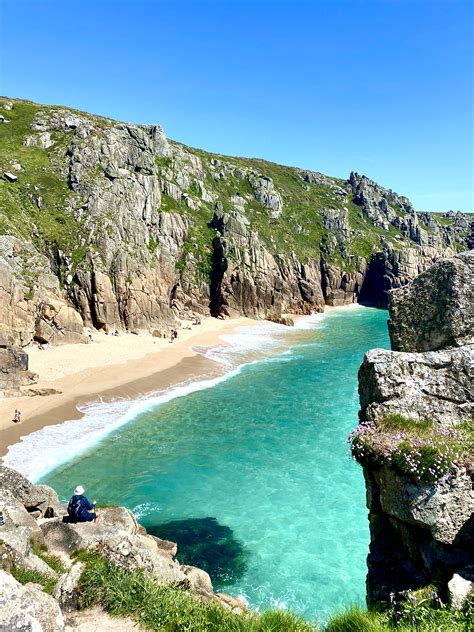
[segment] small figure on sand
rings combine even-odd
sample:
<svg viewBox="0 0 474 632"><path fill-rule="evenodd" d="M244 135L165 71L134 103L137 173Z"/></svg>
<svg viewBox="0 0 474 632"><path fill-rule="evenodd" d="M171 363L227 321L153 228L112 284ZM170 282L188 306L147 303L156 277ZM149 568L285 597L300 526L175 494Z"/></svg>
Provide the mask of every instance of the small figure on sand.
<svg viewBox="0 0 474 632"><path fill-rule="evenodd" d="M170 334L170 338L171 338L170 342L174 342L178 335L178 333L176 329L172 329Z"/></svg>
<svg viewBox="0 0 474 632"><path fill-rule="evenodd" d="M84 489L80 484L75 488L74 493L69 502L67 510L68 512L68 517L66 521L71 523L84 522L98 522L98 515L95 510L96 504L95 500L91 503L84 494L86 493Z"/></svg>
<svg viewBox="0 0 474 632"><path fill-rule="evenodd" d="M21 423L21 414L20 410L16 409L15 410L14 415L13 420L12 418L13 423Z"/></svg>

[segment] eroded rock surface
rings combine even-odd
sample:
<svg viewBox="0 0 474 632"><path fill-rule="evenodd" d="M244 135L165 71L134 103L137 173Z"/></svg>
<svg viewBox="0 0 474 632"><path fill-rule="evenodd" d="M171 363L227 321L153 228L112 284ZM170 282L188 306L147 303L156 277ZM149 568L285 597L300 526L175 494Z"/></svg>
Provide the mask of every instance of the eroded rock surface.
<svg viewBox="0 0 474 632"><path fill-rule="evenodd" d="M474 250L438 262L418 277L410 285L390 293L390 313L389 330L393 349L401 351L430 351L474 343Z"/></svg>
<svg viewBox="0 0 474 632"><path fill-rule="evenodd" d="M58 604L55 599L35 586L30 584L23 586L10 575L4 571L0 570L0 629L9 632L15 630L19 632L60 632L64 630L64 620Z"/></svg>
<svg viewBox="0 0 474 632"><path fill-rule="evenodd" d="M367 353L359 372L360 418L371 433L382 427L385 419L402 419L402 426L397 430L385 430L378 455L365 457L354 452L363 464L366 483L371 539L368 561L367 594L369 602L389 601L391 594L426 586L435 580L441 584L442 597L446 598L450 589L455 594L461 581L451 579L474 563L474 498L472 445L462 429L474 418L473 375L474 371L473 312L474 259L471 252L436 263L407 286L390 293L390 330L393 348L404 351L371 350ZM439 474L432 470L431 478L425 480L397 467L388 446L402 437L403 419L415 424L431 423L431 436L424 434L427 447L438 445L457 445L446 468ZM410 467L415 473L417 455L413 453ZM438 436L446 443L436 444Z"/></svg>
<svg viewBox="0 0 474 632"><path fill-rule="evenodd" d="M8 205L17 211L0 215L6 231L0 238L0 327L12 335L14 344L88 342L82 326L106 330L167 330L180 327L180 320L211 313L221 317L243 314L260 318L278 318L286 311L308 313L325 305L342 305L358 301L385 306L388 290L405 284L436 260L472 243L472 219L461 214L445 214L439 219L433 214L416 212L409 200L354 172L346 181L318 173L255 160L217 156L170 141L159 126L132 125L61 108L22 102L23 121L12 100L1 102L13 104L11 128L23 153L42 151L49 188L30 180L17 155L9 159L17 180L7 183Z"/></svg>

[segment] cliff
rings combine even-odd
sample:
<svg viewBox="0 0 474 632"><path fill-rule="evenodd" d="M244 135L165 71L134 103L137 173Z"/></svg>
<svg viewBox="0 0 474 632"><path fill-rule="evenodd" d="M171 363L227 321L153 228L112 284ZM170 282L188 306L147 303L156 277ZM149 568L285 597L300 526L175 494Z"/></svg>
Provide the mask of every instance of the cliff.
<svg viewBox="0 0 474 632"><path fill-rule="evenodd" d="M367 352L359 372L360 424L351 437L353 455L363 466L366 484L371 540L368 560L367 595L369 603L389 601L394 596L428 586L436 590L443 600L449 599L454 607L460 607L469 593L474 593L474 405L473 382L474 350L474 252L466 252L436 263L407 286L391 292L389 296L389 327L393 351L377 349Z"/></svg>
<svg viewBox="0 0 474 632"><path fill-rule="evenodd" d="M27 101L0 98L0 221L0 329L11 336L15 345L25 346L34 339L40 342L87 342L83 326L109 330L179 327L179 320L205 313L223 317L236 314L277 319L285 312L305 313L358 300L384 306L388 289L407 283L442 255L452 254L472 243L472 223L468 215L416 213L409 200L353 172L347 180L260 160L226 157L191 148L167 139L161 127L122 123L62 107L41 106Z"/></svg>

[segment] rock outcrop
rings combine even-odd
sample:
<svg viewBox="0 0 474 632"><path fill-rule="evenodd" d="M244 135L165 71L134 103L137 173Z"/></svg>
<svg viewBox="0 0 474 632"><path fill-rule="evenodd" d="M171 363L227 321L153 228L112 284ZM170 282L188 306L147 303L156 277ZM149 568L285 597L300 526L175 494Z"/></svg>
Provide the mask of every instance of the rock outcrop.
<svg viewBox="0 0 474 632"><path fill-rule="evenodd" d="M64 630L64 619L59 606L55 599L34 585L30 584L23 586L10 575L4 571L0 570L0 629L24 631L60 632Z"/></svg>
<svg viewBox="0 0 474 632"><path fill-rule="evenodd" d="M28 370L28 354L20 347L11 345L12 337L0 333L0 390L5 396L12 395L18 395L22 387L31 385L36 383L38 379L38 375Z"/></svg>
<svg viewBox="0 0 474 632"><path fill-rule="evenodd" d="M244 603L225 594L214 593L210 577L206 572L193 566L183 565L176 559L177 546L147 533L145 528L138 524L132 512L124 508L107 508L100 511L100 520L97 524L85 523L71 524L63 520L67 510L60 504L55 490L43 485L34 485L18 472L0 465L0 511L2 518L0 526L0 629L39 630L54 632L70 629L79 629L83 617L76 613L81 604L81 575L85 568L84 563L74 559L73 554L79 551L91 551L99 554L113 565L126 571L140 570L155 583L173 585L192 592L200 599L213 600L237 613L247 610ZM45 578L53 588L51 596L45 593L39 584L22 585L13 577L19 573L35 573L37 578ZM126 621L122 629L130 629L133 623ZM50 565L51 558L56 561L55 570ZM47 551L47 557L42 557L39 550ZM64 570L58 570L60 561ZM66 628L63 612L67 622Z"/></svg>
<svg viewBox="0 0 474 632"><path fill-rule="evenodd" d="M0 328L12 336L13 344L87 342L83 326L106 330L169 330L180 326L180 320L211 313L221 317L240 314L261 318L278 318L286 311L302 313L357 301L385 305L389 289L406 284L436 259L472 243L472 228L469 216L446 214L438 220L433 213L417 214L408 200L353 172L347 181L259 160L224 157L189 148L167 139L161 127L121 123L60 107L48 107L22 101L0 101L11 105L9 129L13 137L5 161L16 174L2 189L0 211ZM41 178L30 168L39 155L43 165Z"/></svg>
<svg viewBox="0 0 474 632"><path fill-rule="evenodd" d="M392 320L388 322L392 348L398 350L427 351L461 346L474 343L474 251L462 253L455 257L442 260L433 266L426 272L417 277L410 285L391 294L389 307Z"/></svg>
<svg viewBox="0 0 474 632"><path fill-rule="evenodd" d="M474 365L473 316L474 253L463 253L437 263L408 285L390 293L390 329L393 351L377 349L367 353L359 372L360 415L361 423L352 438L353 455L364 465L371 539L368 561L367 594L369 602L389 601L389 596L435 583L443 599L451 598L457 608L469 592L468 569L474 562L474 449L472 438L474 413L473 370Z"/></svg>

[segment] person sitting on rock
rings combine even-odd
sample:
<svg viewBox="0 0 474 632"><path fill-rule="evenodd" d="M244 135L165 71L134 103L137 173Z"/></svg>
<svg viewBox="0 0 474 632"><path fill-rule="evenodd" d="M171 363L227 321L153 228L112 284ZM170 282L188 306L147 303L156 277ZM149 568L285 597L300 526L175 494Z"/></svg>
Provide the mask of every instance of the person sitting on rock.
<svg viewBox="0 0 474 632"><path fill-rule="evenodd" d="M74 494L70 500L67 509L69 517L68 521L72 523L83 522L96 522L98 518L97 513L91 510L95 510L96 501L90 502L84 495L85 491L83 487L80 485L74 489Z"/></svg>

